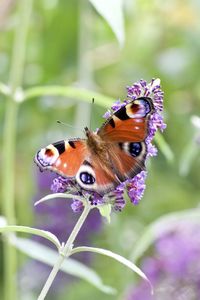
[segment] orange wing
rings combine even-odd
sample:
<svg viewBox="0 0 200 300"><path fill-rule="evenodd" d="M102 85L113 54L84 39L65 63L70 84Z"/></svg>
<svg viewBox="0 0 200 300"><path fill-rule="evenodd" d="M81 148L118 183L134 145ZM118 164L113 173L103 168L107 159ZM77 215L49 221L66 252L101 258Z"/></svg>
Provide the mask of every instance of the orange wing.
<svg viewBox="0 0 200 300"><path fill-rule="evenodd" d="M132 101L115 112L103 125L98 131L98 135L100 135L102 139L111 142L111 141L122 142L137 142L144 141L148 133L148 119L149 115L153 112L153 104L151 99L146 97L142 97Z"/></svg>
<svg viewBox="0 0 200 300"><path fill-rule="evenodd" d="M133 178L136 175L141 171L145 169L144 160L145 162L146 152L146 146L145 142L127 142L123 143L118 143L110 145L110 149L109 153L110 161L111 161L115 172L120 181L124 181L129 178Z"/></svg>
<svg viewBox="0 0 200 300"><path fill-rule="evenodd" d="M80 187L86 190L94 191L103 194L113 189L119 182L112 170L103 165L98 156L91 153L90 149L87 145L86 140L70 140L68 141L61 141L51 144L45 148L41 149L35 156L35 161L41 170L48 169L68 178L74 178L77 182Z"/></svg>
<svg viewBox="0 0 200 300"><path fill-rule="evenodd" d="M88 153L85 140L75 140L63 141L64 140L48 145L47 147L42 149L37 153L35 157L35 161L41 169L48 169L53 171L65 177L75 177L75 176Z"/></svg>

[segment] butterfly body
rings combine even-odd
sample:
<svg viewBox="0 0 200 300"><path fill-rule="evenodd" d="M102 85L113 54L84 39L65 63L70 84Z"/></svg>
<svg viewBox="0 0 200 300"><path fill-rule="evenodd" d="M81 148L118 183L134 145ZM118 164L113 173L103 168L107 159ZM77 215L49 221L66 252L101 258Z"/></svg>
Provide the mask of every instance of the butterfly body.
<svg viewBox="0 0 200 300"><path fill-rule="evenodd" d="M147 151L145 140L148 134L148 127L149 117L152 113L154 109L151 98L143 97L132 101L123 106L112 115L100 128L97 132L92 132L86 127L85 129L86 139L74 139L66 141L61 141L51 144L45 148L39 150L35 157L35 161L41 169L49 169L65 177L75 179L76 183L83 189L93 191L103 195L114 189L119 183L131 178L145 168L144 163Z"/></svg>

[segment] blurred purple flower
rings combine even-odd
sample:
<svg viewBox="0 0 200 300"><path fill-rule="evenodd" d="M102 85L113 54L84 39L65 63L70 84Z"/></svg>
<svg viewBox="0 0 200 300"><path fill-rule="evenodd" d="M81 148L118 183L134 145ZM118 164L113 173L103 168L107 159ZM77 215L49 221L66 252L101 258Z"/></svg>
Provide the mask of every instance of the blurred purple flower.
<svg viewBox="0 0 200 300"><path fill-rule="evenodd" d="M163 107L163 92L160 86L160 79L153 79L148 85L146 81L142 80L133 84L132 86L127 87L127 99L122 102L118 100L112 105L111 110L109 110L104 114L104 118L108 118L115 112L125 105L130 101L136 99L140 97L149 97L153 100L154 110L149 119L149 130L148 135L145 141L147 148L147 152L146 159L150 156L157 156L157 149L151 142L157 130L160 128L161 132L166 128L166 124L163 122L163 118L161 114ZM104 204L110 202L115 210L120 211L124 208L125 204L124 193L125 188L131 201L134 205L138 204L144 193L145 187L145 180L147 175L147 171L142 171L132 178L127 180L121 184L113 191L101 197L97 193L89 192L84 192L86 196L88 194L92 205L97 205ZM81 195L81 192L77 192L77 189L74 182L73 184L69 179L65 179L59 176L59 177L55 179L51 187L53 192L69 192L70 187L71 191L74 196L74 201L72 205L72 209L76 212L81 211L83 207L82 203L76 199L76 195Z"/></svg>
<svg viewBox="0 0 200 300"><path fill-rule="evenodd" d="M152 257L144 258L142 262L142 269L152 283L154 288L154 297L151 296L148 287L143 281L137 287L131 288L125 300L161 300L169 300L173 299L180 300L195 300L200 299L200 225L194 222L184 221L186 222L180 222L167 233L158 239L155 244L155 248Z"/></svg>

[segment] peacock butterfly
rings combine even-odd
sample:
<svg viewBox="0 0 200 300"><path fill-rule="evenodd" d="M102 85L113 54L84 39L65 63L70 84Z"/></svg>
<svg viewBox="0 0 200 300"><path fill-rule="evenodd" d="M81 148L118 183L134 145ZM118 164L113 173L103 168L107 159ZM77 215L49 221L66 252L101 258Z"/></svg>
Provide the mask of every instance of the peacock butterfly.
<svg viewBox="0 0 200 300"><path fill-rule="evenodd" d="M100 128L94 133L85 126L85 131L86 139L81 139L77 138L64 141L64 140L51 144L46 147L38 151L35 157L35 161L41 170L48 169L60 174L61 176L75 180L79 187L85 190L96 192L103 195L114 189L122 182L133 177L141 171L145 169L145 160L147 153L147 147L145 142L149 129L149 117L154 111L154 106L151 98L147 97L140 97L127 103L112 114Z"/></svg>

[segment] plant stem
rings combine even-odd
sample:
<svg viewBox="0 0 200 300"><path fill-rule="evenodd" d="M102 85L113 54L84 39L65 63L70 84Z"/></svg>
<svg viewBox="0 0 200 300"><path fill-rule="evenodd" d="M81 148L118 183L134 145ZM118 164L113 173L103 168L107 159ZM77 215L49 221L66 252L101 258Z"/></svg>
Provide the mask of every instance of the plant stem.
<svg viewBox="0 0 200 300"><path fill-rule="evenodd" d="M82 213L76 224L69 237L63 248L62 250L61 248L60 254L48 278L38 298L38 300L42 300L46 298L47 293L53 282L65 258L69 257L71 253L71 251L73 247L73 243L81 228L89 213L91 209L90 203L86 202Z"/></svg>
<svg viewBox="0 0 200 300"><path fill-rule="evenodd" d="M63 86L38 86L36 87L31 87L24 91L23 96L23 101L26 101L32 98L42 96L48 95L53 96L63 96L71 98L76 100L80 100L81 99L83 101L91 104L91 99L95 97L95 103L96 103L101 106L104 107L108 108L115 100L114 98L98 93L93 90L84 88L83 87Z"/></svg>
<svg viewBox="0 0 200 300"><path fill-rule="evenodd" d="M11 224L15 223L15 175L15 149L16 129L18 105L14 99L16 90L20 86L22 82L24 66L26 42L29 21L32 5L32 0L27 1L25 0L21 0L19 7L19 23L16 27L15 37L12 55L10 75L9 84L11 92L11 96L8 96L6 100L6 105L4 129L4 133L2 149L2 154L3 158L2 163L2 187L3 211L8 223ZM5 238L4 249L4 300L12 300L16 299L16 272L17 262L16 251L9 243L9 237Z"/></svg>

